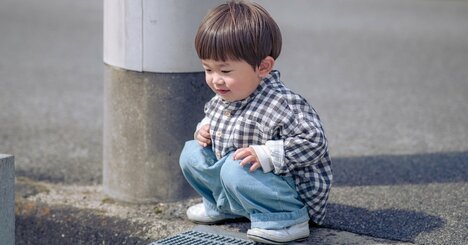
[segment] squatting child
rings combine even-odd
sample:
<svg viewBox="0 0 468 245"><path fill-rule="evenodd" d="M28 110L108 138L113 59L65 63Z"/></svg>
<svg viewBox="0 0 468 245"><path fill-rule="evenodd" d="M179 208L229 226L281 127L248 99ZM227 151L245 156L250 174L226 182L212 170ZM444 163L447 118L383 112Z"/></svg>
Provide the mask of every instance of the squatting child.
<svg viewBox="0 0 468 245"><path fill-rule="evenodd" d="M233 1L220 5L209 12L200 25L195 40L195 47L205 71L206 82L216 95L204 106L205 117L197 126L194 140L186 142L180 158L180 164L185 177L191 185L203 198L203 203L192 206L187 211L188 219L198 223L212 224L241 217L250 219L252 228L247 231L247 236L254 241L274 244L306 239L309 235L309 220L317 224L322 224L332 179L331 161L328 151L327 143L319 116L304 98L285 87L280 78L280 71L272 70L281 50L282 40L279 27L265 9L254 3L239 1Z"/></svg>

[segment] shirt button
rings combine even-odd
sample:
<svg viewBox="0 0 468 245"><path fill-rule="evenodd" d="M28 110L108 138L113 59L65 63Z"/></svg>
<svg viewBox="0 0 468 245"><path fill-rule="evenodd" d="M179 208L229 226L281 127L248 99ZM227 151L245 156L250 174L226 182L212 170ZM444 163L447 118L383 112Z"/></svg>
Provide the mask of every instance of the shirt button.
<svg viewBox="0 0 468 245"><path fill-rule="evenodd" d="M221 155L219 151L216 153L216 156L219 160L221 157Z"/></svg>
<svg viewBox="0 0 468 245"><path fill-rule="evenodd" d="M219 131L215 133L217 134L216 135L217 137L221 137L222 135L223 134Z"/></svg>
<svg viewBox="0 0 468 245"><path fill-rule="evenodd" d="M224 116L229 117L231 116L231 111L227 110L224 111Z"/></svg>

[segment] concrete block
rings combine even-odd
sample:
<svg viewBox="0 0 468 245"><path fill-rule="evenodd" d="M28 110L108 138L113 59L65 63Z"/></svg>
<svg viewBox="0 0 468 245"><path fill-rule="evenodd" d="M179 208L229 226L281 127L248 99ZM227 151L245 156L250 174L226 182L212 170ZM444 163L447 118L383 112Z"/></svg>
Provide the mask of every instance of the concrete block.
<svg viewBox="0 0 468 245"><path fill-rule="evenodd" d="M185 141L193 139L193 134L197 122L203 118L203 106L213 95L211 91L206 84L203 72L193 73L168 73L134 72L107 66L105 70L104 85L104 104L103 181L104 192L117 200L138 203L182 200L189 197L194 196L195 192L186 181L179 166L179 157Z"/></svg>
<svg viewBox="0 0 468 245"><path fill-rule="evenodd" d="M0 154L0 244L5 245L11 245L15 244L15 177L14 156L8 155Z"/></svg>

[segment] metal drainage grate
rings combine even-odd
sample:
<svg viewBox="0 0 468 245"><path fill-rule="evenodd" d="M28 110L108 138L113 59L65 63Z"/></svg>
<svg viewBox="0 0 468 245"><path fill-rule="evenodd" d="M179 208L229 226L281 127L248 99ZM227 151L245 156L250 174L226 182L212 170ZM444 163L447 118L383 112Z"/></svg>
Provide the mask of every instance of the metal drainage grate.
<svg viewBox="0 0 468 245"><path fill-rule="evenodd" d="M255 242L234 237L197 231L192 230L179 234L160 240L159 240L147 245L178 245L182 244L199 245L229 245L233 244L238 245L254 245Z"/></svg>

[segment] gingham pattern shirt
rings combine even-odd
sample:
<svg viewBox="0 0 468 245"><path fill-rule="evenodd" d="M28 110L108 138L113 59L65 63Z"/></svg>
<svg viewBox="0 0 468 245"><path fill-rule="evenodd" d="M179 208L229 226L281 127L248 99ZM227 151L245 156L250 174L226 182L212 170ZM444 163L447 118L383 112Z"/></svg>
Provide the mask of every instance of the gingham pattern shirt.
<svg viewBox="0 0 468 245"><path fill-rule="evenodd" d="M216 95L205 105L205 115L209 122L212 141L212 147L218 159L235 150L253 145L264 145L268 142L280 142L281 150L272 152L272 160L275 174L293 176L298 193L307 206L311 220L320 225L323 220L332 179L331 160L328 153L327 141L319 117L316 112L307 102L304 98L285 87L281 81L279 71L273 71L263 79L257 89L247 98L241 101L228 102Z"/></svg>

